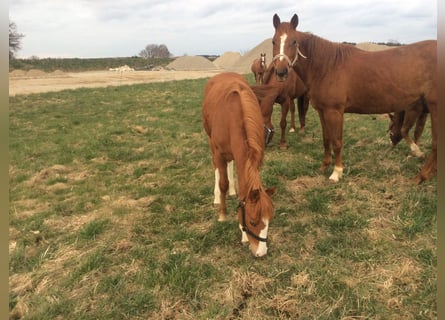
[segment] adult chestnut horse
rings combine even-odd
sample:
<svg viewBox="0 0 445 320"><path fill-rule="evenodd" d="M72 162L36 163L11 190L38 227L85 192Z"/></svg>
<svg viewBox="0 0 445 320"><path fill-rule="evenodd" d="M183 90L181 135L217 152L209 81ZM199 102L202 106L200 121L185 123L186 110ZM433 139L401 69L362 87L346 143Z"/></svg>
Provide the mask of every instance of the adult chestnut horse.
<svg viewBox="0 0 445 320"><path fill-rule="evenodd" d="M389 130L390 139L394 147L399 143L402 138L407 142L410 148L413 155L419 157L424 157L424 153L420 149L418 146L418 142L423 131L427 118L428 114L428 110L423 103L419 103L416 107L411 110L407 111L403 111L393 114L389 114L390 121ZM410 129L415 125L414 134L414 139L413 141L409 135Z"/></svg>
<svg viewBox="0 0 445 320"><path fill-rule="evenodd" d="M271 120L274 103L279 103L281 106L281 115L280 126L281 130L280 149L287 149L286 137L287 115L290 109L291 115L290 132L295 132L295 104L294 99L298 99L297 101L300 127L299 130L300 135L304 133L305 121L309 104L309 100L306 94L306 88L303 82L293 70L290 70L286 81L278 81L273 75L275 71L273 64L271 64L266 71L264 75L264 85L256 85L251 87L259 100L264 120L266 133L266 145L272 140L274 133L274 128Z"/></svg>
<svg viewBox="0 0 445 320"><path fill-rule="evenodd" d="M351 45L334 43L312 34L297 31L298 15L294 15L290 22L281 23L280 18L275 13L273 20L275 31L273 38L273 54L277 80L283 80L288 76L290 67L294 69L308 88L311 104L318 111L322 127L324 150L324 159L320 168L323 172L331 163L331 150L333 149L335 160L334 170L329 179L337 182L343 174L342 152L343 146L343 116L345 112L367 114L377 114L412 110L420 101L424 102L431 116L432 140L432 151L423 166L420 172L415 178L415 182L420 183L436 174L437 162L437 103L438 99L437 80L437 41L433 40L419 42L383 51L371 52L361 50Z"/></svg>
<svg viewBox="0 0 445 320"><path fill-rule="evenodd" d="M267 67L266 62L266 55L265 53L261 53L259 58L255 59L252 64L251 69L254 75L256 84L262 84L263 82L263 76L265 71Z"/></svg>
<svg viewBox="0 0 445 320"><path fill-rule="evenodd" d="M250 242L250 249L257 258L267 253L267 236L269 224L274 216L274 210L271 198L276 189L265 189L261 183L259 171L264 155L264 125L258 101L245 78L237 73L228 72L216 75L208 80L205 87L202 108L202 113L204 128L209 138L209 143L213 158L213 163L219 179L218 185L220 190L219 222L226 219L226 195L229 183L227 173L227 164L234 160L238 177L239 195L238 218L242 235L242 242Z"/></svg>

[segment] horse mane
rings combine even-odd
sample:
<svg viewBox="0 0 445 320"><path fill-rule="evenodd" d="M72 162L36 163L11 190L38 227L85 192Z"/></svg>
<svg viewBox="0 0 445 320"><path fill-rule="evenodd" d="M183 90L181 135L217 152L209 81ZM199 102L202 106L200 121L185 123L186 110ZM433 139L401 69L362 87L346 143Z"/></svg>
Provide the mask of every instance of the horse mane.
<svg viewBox="0 0 445 320"><path fill-rule="evenodd" d="M299 32L303 35L300 44L302 52L307 56L309 61L314 79L321 79L330 70L343 64L353 52L360 50L351 45L333 42L327 40L308 32Z"/></svg>
<svg viewBox="0 0 445 320"><path fill-rule="evenodd" d="M247 190L247 194L252 190L261 189L262 184L261 184L259 172L259 167L261 166L264 155L264 131L262 115L259 108L257 99L249 87L240 86L239 90L236 91L239 95L242 108L242 117L247 139L246 142L248 148L246 168L245 176L248 184Z"/></svg>

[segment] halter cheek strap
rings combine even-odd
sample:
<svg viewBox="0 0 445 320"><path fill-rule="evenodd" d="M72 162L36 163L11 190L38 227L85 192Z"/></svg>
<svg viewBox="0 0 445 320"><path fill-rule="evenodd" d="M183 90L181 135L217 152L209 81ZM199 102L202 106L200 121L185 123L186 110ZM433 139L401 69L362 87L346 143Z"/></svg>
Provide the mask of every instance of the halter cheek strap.
<svg viewBox="0 0 445 320"><path fill-rule="evenodd" d="M240 201L238 206L239 207L237 208L242 210L242 231L245 232L253 238L261 242L267 242L267 238L263 238L258 236L250 230L247 227L245 215L246 215L245 210L245 201Z"/></svg>
<svg viewBox="0 0 445 320"><path fill-rule="evenodd" d="M287 55L283 54L278 54L274 56L272 61L273 63L278 59L282 57L285 58L288 63L289 68L290 67L294 67L293 66L296 62L298 60L298 56L300 56L305 59L307 59L307 58L300 50L298 46L297 49L297 53L295 56L294 60L291 61L289 57Z"/></svg>

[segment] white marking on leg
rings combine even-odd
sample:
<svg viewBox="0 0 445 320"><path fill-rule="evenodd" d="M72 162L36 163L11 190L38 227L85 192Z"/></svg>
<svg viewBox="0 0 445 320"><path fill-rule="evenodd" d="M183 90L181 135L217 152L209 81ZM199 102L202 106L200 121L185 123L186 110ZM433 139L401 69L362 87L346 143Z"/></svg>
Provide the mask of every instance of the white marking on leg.
<svg viewBox="0 0 445 320"><path fill-rule="evenodd" d="M229 195L232 196L236 195L235 181L234 174L234 161L232 160L227 164L227 168L229 184Z"/></svg>
<svg viewBox="0 0 445 320"><path fill-rule="evenodd" d="M283 61L284 57L284 51L285 43L287 38L287 34L282 34L280 37L280 56L279 60L282 61Z"/></svg>
<svg viewBox="0 0 445 320"><path fill-rule="evenodd" d="M215 169L215 178L214 195L214 199L213 203L216 204L220 204L220 198L221 192L219 186L220 177L219 170L217 169Z"/></svg>
<svg viewBox="0 0 445 320"><path fill-rule="evenodd" d="M414 156L421 158L423 158L425 155L420 149L417 144L413 142L410 146L410 148Z"/></svg>
<svg viewBox="0 0 445 320"><path fill-rule="evenodd" d="M246 232L243 231L243 228L241 224L239 224L239 227L242 233L242 237L241 241L244 245L244 243L248 243L249 242Z"/></svg>
<svg viewBox="0 0 445 320"><path fill-rule="evenodd" d="M255 255L257 256L255 257L261 257L267 254L268 247L267 249L267 243L263 241L260 241ZM265 227L260 231L259 236L259 237L267 239L268 229L268 220L264 219L263 220L264 225L265 223Z"/></svg>
<svg viewBox="0 0 445 320"><path fill-rule="evenodd" d="M342 167L334 166L334 170L329 179L334 181L337 182L338 182L340 178L341 178L343 173L343 169Z"/></svg>

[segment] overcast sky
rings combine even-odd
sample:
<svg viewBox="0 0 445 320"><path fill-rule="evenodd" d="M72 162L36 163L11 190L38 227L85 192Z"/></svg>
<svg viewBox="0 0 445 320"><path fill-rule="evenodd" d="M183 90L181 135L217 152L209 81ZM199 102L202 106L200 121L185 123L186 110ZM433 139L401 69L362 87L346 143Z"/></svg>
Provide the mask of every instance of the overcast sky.
<svg viewBox="0 0 445 320"><path fill-rule="evenodd" d="M366 42L386 42L390 40L396 40L402 43L410 43L422 40L437 38L437 0L344 0L340 2L329 0L196 0L128 0L124 1L108 0L9 0L9 19L17 24L18 32L26 35L22 40L22 48L18 53L18 57L29 57L33 55L40 57L123 57L137 55L148 44L165 44L173 55L222 54L227 51L247 52L265 39L272 37L274 30L272 23L273 14L277 12L282 21L289 21L293 14L298 13L300 23L297 29L311 32L331 41Z"/></svg>

